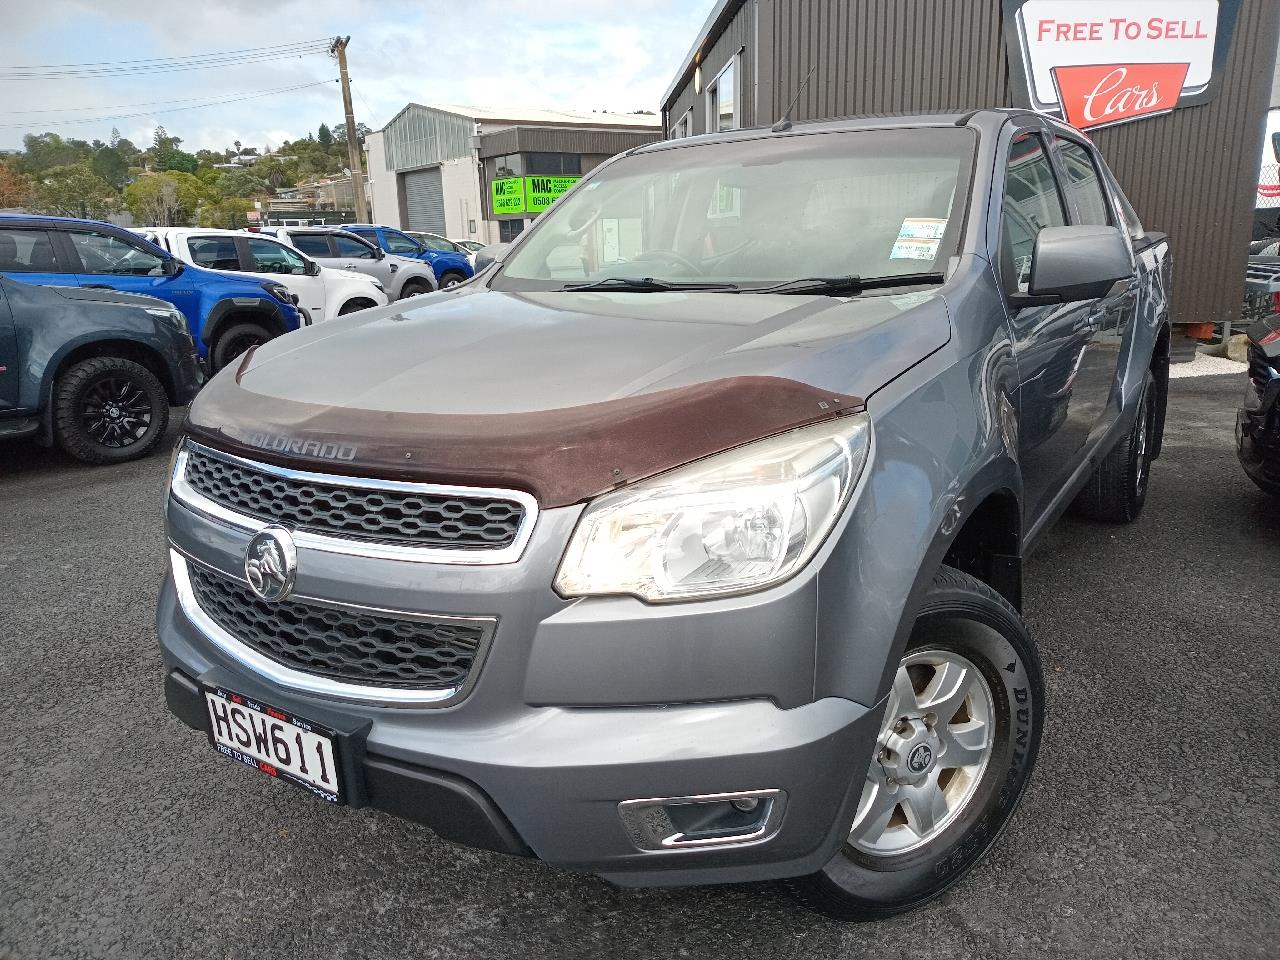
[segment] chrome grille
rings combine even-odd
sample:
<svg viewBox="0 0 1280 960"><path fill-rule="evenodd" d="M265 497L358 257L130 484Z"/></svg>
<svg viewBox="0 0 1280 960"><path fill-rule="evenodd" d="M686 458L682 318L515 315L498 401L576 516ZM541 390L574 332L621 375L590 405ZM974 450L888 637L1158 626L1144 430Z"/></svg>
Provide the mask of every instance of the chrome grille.
<svg viewBox="0 0 1280 960"><path fill-rule="evenodd" d="M204 613L231 636L264 656L293 669L338 680L365 685L440 690L463 687L487 639L489 621L458 621L425 617L410 619L294 600L272 603L259 600L246 585L193 563L188 568L193 596Z"/></svg>
<svg viewBox="0 0 1280 960"><path fill-rule="evenodd" d="M453 495L423 491L409 491L341 483L339 477L324 483L303 476L278 474L265 467L230 458L224 459L195 446L188 446L185 459L185 481L196 493L224 508L246 516L326 536L377 543L463 551L497 551L516 544L526 517L524 504L499 497Z"/></svg>

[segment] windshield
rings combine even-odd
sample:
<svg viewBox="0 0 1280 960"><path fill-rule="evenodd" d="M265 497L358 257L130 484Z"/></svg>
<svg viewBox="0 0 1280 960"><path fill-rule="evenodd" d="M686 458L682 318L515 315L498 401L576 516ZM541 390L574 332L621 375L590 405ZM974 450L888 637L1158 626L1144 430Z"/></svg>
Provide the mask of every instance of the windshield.
<svg viewBox="0 0 1280 960"><path fill-rule="evenodd" d="M955 248L964 213L975 139L971 132L953 127L818 134L688 146L645 153L616 161L548 210L491 283L498 290L549 290L614 278L649 278L674 283L731 284L745 288L801 278L858 276L874 278L942 271Z"/></svg>

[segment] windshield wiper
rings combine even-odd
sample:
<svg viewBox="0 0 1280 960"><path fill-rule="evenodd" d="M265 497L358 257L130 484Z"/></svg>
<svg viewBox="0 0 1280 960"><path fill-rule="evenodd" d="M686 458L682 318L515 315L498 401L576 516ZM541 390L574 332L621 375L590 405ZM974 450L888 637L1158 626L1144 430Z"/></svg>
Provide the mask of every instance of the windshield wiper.
<svg viewBox="0 0 1280 960"><path fill-rule="evenodd" d="M676 282L660 280L652 278L607 277L599 280L580 283L567 284L560 288L563 291L611 290L623 292L648 292L704 290L717 291L734 291L738 289L737 285L732 283L702 282Z"/></svg>
<svg viewBox="0 0 1280 960"><path fill-rule="evenodd" d="M869 289L928 284L942 284L946 278L940 273L917 273L874 277L862 277L855 275L824 277L797 278L766 286L746 289L741 292L754 294L771 293L786 294L855 295Z"/></svg>

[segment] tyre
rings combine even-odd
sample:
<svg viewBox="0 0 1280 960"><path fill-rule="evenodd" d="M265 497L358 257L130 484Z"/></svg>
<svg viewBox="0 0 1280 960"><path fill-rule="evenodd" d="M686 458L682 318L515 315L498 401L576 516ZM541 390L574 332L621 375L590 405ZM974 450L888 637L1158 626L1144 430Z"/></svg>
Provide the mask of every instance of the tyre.
<svg viewBox="0 0 1280 960"><path fill-rule="evenodd" d="M159 443L168 425L169 403L164 387L153 373L139 363L116 357L98 357L76 363L60 375L54 387L53 408L55 435L62 450L82 461L96 464L119 463L144 457Z"/></svg>
<svg viewBox="0 0 1280 960"><path fill-rule="evenodd" d="M1153 454L1157 446L1156 429L1162 418L1157 408L1158 394L1154 377L1149 371L1145 376L1132 427L1098 465L1073 505L1075 512L1088 518L1117 523L1129 523L1139 518L1144 506Z"/></svg>
<svg viewBox="0 0 1280 960"><path fill-rule="evenodd" d="M255 323L237 323L222 332L213 346L211 353L212 368L215 373L231 363L250 349L265 343L272 339L272 334L264 327Z"/></svg>
<svg viewBox="0 0 1280 960"><path fill-rule="evenodd" d="M987 584L945 566L931 585L896 674L855 817L844 846L819 873L786 884L806 905L836 920L878 920L916 908L941 894L972 868L999 835L1016 808L1035 763L1043 723L1044 693L1040 660L1017 612Z"/></svg>
<svg viewBox="0 0 1280 960"><path fill-rule="evenodd" d="M426 294L433 292L433 289L427 281L415 279L406 282L401 292L400 299L405 299Z"/></svg>
<svg viewBox="0 0 1280 960"><path fill-rule="evenodd" d="M464 282L468 279L464 274L454 271L447 271L440 277L440 289L446 289L452 287Z"/></svg>
<svg viewBox="0 0 1280 960"><path fill-rule="evenodd" d="M358 298L347 302L339 309L338 315L342 316L357 312L361 310L367 309L376 305L374 301L367 299Z"/></svg>

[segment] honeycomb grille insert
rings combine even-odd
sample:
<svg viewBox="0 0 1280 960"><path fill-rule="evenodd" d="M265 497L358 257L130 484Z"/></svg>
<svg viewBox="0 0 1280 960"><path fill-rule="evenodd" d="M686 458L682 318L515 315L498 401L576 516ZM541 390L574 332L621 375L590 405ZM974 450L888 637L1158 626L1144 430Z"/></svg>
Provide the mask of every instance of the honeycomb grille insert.
<svg viewBox="0 0 1280 960"><path fill-rule="evenodd" d="M499 550L515 543L526 515L523 505L513 500L340 486L281 476L243 464L229 462L191 448L187 452L185 480L196 492L225 508L241 514L319 534L364 541L430 548L482 551Z"/></svg>
<svg viewBox="0 0 1280 960"><path fill-rule="evenodd" d="M235 638L261 654L290 668L340 681L376 686L440 690L462 687L474 665L487 629L482 625L439 620L404 619L287 600L273 604L257 599L245 585L190 563L189 574L193 595L204 613Z"/></svg>

